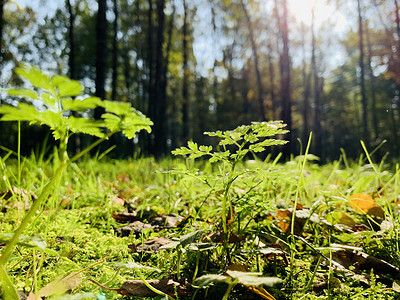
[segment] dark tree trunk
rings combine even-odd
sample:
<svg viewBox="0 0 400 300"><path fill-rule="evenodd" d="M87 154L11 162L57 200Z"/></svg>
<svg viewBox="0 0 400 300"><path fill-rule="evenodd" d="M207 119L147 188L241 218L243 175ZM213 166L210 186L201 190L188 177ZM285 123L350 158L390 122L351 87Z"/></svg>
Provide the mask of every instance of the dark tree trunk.
<svg viewBox="0 0 400 300"><path fill-rule="evenodd" d="M183 0L184 17L183 22L183 42L182 46L183 56L183 72L182 95L183 99L182 108L182 124L183 128L182 133L184 133L182 137L185 143L189 138L189 83L188 79L189 75L188 60L188 9L186 0Z"/></svg>
<svg viewBox="0 0 400 300"><path fill-rule="evenodd" d="M316 60L316 47L315 34L314 23L315 17L314 10L312 10L312 29L311 27L312 35L312 69L314 81L314 90L313 92L315 108L314 119L315 146L315 154L320 157L322 156L322 134L321 130L322 112L322 106L320 94L320 90L321 88L319 80L318 71Z"/></svg>
<svg viewBox="0 0 400 300"><path fill-rule="evenodd" d="M372 67L372 44L371 44L369 32L368 23L366 25L366 37L367 41L368 57L367 55L368 62L369 78L370 82L370 86L372 101L372 117L374 133L375 140L378 140L379 136L378 115L377 117L376 99L375 78Z"/></svg>
<svg viewBox="0 0 400 300"><path fill-rule="evenodd" d="M147 103L143 103L144 109L145 114L154 122L155 109L153 101L154 99L154 65L153 60L154 62L153 37L154 32L153 19L153 15L154 11L153 6L153 0L148 0L148 4L147 19L148 23L147 34L147 71L148 75L147 86ZM155 140L154 131L149 135L147 146L149 152L152 153L154 146L152 146Z"/></svg>
<svg viewBox="0 0 400 300"><path fill-rule="evenodd" d="M241 5L246 19L247 29L248 27L250 41L253 54L253 58L255 67L256 76L258 91L258 103L260 111L260 116L262 121L265 121L266 119L265 109L264 105L263 96L263 89L261 77L261 74L259 66L259 60L258 56L257 47L255 41L252 25L248 12L243 0L241 0Z"/></svg>
<svg viewBox="0 0 400 300"><path fill-rule="evenodd" d="M68 8L69 20L68 29L69 47L70 51L69 52L68 62L69 70L69 77L72 79L77 79L76 69L75 64L75 43L74 30L75 16L73 12L73 8L70 0L66 0L67 10ZM75 134L73 137L72 141L72 145L73 151L78 154L81 150L81 138L80 134ZM73 112L74 117L75 116L79 115L78 114L77 112Z"/></svg>
<svg viewBox="0 0 400 300"><path fill-rule="evenodd" d="M176 1L172 0L172 12L169 21L169 23L167 35L167 40L165 58L162 75L162 98L166 102L167 97L168 75L167 77L171 49L172 45L172 38L173 34L174 22L176 11L176 7L175 2ZM174 139L171 139L171 142L169 145L174 149L176 145L172 141ZM164 133L165 133L165 136L169 135L170 137L170 132L167 127ZM165 107L164 111L167 111L167 106L165 103ZM173 116L169 116L170 119L173 119Z"/></svg>
<svg viewBox="0 0 400 300"><path fill-rule="evenodd" d="M361 13L361 7L360 0L357 0L358 8L358 14L359 36L359 47L360 55L359 59L360 75L360 84L361 96L362 112L362 116L363 138L366 145L369 146L369 141L368 118L368 110L367 99L365 89L365 77L364 56L363 25L363 21Z"/></svg>
<svg viewBox="0 0 400 300"><path fill-rule="evenodd" d="M291 100L291 92L290 61L289 50L288 27L288 21L287 0L283 0L282 3L283 15L280 24L280 28L282 43L282 48L280 56L280 72L281 76L280 80L282 103L281 118L283 122L287 124L287 128L290 132L284 137L290 142L283 147L283 153L286 158L292 153L292 131Z"/></svg>
<svg viewBox="0 0 400 300"><path fill-rule="evenodd" d="M116 100L117 96L117 78L118 70L117 72L118 64L118 43L117 39L118 31L118 17L119 19L118 10L118 2L117 0L113 0L114 21L113 24L113 38L112 59L112 91L111 98L112 100Z"/></svg>
<svg viewBox="0 0 400 300"><path fill-rule="evenodd" d="M275 79L275 68L273 59L272 54L272 46L270 43L268 46L269 49L268 54L268 59L269 77L270 87L269 91L271 104L271 119L275 121L276 115L276 99L275 82L274 77Z"/></svg>
<svg viewBox="0 0 400 300"><path fill-rule="evenodd" d="M96 89L95 96L105 99L105 86L106 72L107 50L107 21L106 17L107 5L107 0L98 0L98 9L96 25L96 72L95 85ZM95 119L99 119L104 111L103 109L95 109Z"/></svg>
<svg viewBox="0 0 400 300"><path fill-rule="evenodd" d="M2 72L3 56L3 50L4 52L3 45L3 33L4 15L4 7L7 1L8 0L0 0L0 76ZM2 102L1 97L0 99L0 105Z"/></svg>
<svg viewBox="0 0 400 300"><path fill-rule="evenodd" d="M303 58L303 67L302 71L303 79L303 106L302 110L303 124L303 133L302 140L304 145L306 144L309 136L309 109L310 105L309 104L311 77L311 72L307 72L306 54L305 43L304 37L306 32L305 28L302 25L302 36ZM313 47L314 50L314 41L312 41ZM314 33L313 36L314 38Z"/></svg>
<svg viewBox="0 0 400 300"><path fill-rule="evenodd" d="M399 8L398 1L396 0L394 0L395 7L395 11L396 27L398 42L397 49L397 53L399 57L400 55L400 23Z"/></svg>
<svg viewBox="0 0 400 300"><path fill-rule="evenodd" d="M72 7L70 0L66 0L66 3L69 15L68 38L69 36L69 48L70 48L68 60L69 70L69 77L72 79L76 79L75 62L75 47L74 32L74 28L75 16L73 12Z"/></svg>
<svg viewBox="0 0 400 300"><path fill-rule="evenodd" d="M165 15L164 11L165 5L165 0L157 0L157 5L156 9L158 25L157 26L157 36L155 51L155 61L154 84L153 93L152 91L153 98L150 99L149 105L151 114L150 117L154 123L153 130L154 138L150 140L150 152L157 157L159 157L166 152L166 124L165 120L166 112L166 100L163 96L162 88L163 84L163 72L164 54L163 50L164 38L164 31Z"/></svg>

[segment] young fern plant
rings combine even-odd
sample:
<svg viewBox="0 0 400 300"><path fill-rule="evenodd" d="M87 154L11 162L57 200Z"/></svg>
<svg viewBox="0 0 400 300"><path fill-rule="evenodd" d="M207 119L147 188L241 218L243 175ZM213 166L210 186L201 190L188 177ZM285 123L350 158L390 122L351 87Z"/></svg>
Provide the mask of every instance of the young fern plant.
<svg viewBox="0 0 400 300"><path fill-rule="evenodd" d="M227 131L205 132L205 135L217 137L220 139L219 146L223 151L213 151L213 146L199 146L195 143L191 141L188 142L187 147L176 148L171 154L186 156L191 159L199 158L204 156L209 158L210 163L222 162L228 165L228 173L220 174L224 179L223 184L221 214L221 220L224 236L224 248L227 260L229 257L228 243L230 232L230 228L228 225L227 217L229 210L232 214L232 207L231 188L233 183L242 175L247 171L236 171L237 165L250 153L257 153L265 151L267 147L278 145L284 145L288 141L275 139L271 137L289 132L283 128L287 125L279 121L272 121L268 122L254 122L250 125L242 125L233 130ZM203 182L207 182L206 178Z"/></svg>
<svg viewBox="0 0 400 300"><path fill-rule="evenodd" d="M11 88L3 90L10 96L22 98L25 102L19 102L17 106L0 105L0 121L27 121L31 124L48 125L55 139L59 141L59 152L60 164L38 198L34 202L2 252L0 258L0 282L3 288L4 296L10 299L19 299L14 288L10 286L10 281L6 274L4 266L11 254L15 245L19 242L20 237L31 221L51 190L61 177L63 172L69 164L77 160L112 135L121 131L127 138L131 139L141 130L151 131L152 121L140 112L133 108L129 103L103 100L96 97L82 97L83 87L80 83L65 76L59 75L50 76L39 69L27 64L23 64L16 69L16 73L31 87L27 88ZM76 133L88 134L99 138L72 158L68 158L67 147L69 138ZM101 106L105 112L98 121L84 117L90 111Z"/></svg>

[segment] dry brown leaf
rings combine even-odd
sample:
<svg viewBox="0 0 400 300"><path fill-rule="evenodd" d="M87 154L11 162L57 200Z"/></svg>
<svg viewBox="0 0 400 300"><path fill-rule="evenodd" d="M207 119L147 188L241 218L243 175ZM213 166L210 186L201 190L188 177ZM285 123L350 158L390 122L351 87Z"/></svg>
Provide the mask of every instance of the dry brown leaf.
<svg viewBox="0 0 400 300"><path fill-rule="evenodd" d="M307 220L311 222L317 223L321 222L315 213L311 213L309 209L304 208L299 210L296 210L294 224L294 235L301 235L304 226ZM279 209L276 213L276 219L278 220L278 224L281 230L287 234L291 234L291 228L290 228L292 216L293 209L291 208L289 209Z"/></svg>
<svg viewBox="0 0 400 300"><path fill-rule="evenodd" d="M120 173L122 174L117 175L116 179L118 180L116 181L123 182L129 182L130 179L128 174Z"/></svg>
<svg viewBox="0 0 400 300"><path fill-rule="evenodd" d="M250 272L250 271L247 266L242 264L233 263L228 266L227 270L235 271L246 272Z"/></svg>
<svg viewBox="0 0 400 300"><path fill-rule="evenodd" d="M171 240L167 238L161 237L155 237L155 238L151 240L147 240L135 246L136 245L129 245L128 247L132 250L141 253L141 252L150 253L158 252L160 247L171 242Z"/></svg>
<svg viewBox="0 0 400 300"><path fill-rule="evenodd" d="M122 284L121 288L117 289L117 292L122 295L128 296L147 297L155 297L159 295L149 289L142 280L127 280ZM183 297L187 296L186 287L181 285L181 284L170 279L162 279L160 280L147 280L146 282L153 287L158 290L164 293L173 297L175 296L175 291L177 291L179 296Z"/></svg>
<svg viewBox="0 0 400 300"><path fill-rule="evenodd" d="M351 196L349 196L349 202L350 206L356 210L356 211L370 215L382 218L384 217L384 212L382 208L376 203L376 201L366 194L355 194Z"/></svg>
<svg viewBox="0 0 400 300"><path fill-rule="evenodd" d="M116 229L117 234L123 237L125 236L129 236L132 232L132 230L136 237L139 237L143 230L144 229L149 229L154 227L150 224L147 224L140 221L136 221L134 222L129 224L121 228Z"/></svg>
<svg viewBox="0 0 400 300"><path fill-rule="evenodd" d="M68 291L74 289L80 285L82 281L82 276L80 272L74 272L64 277L60 276L56 277L53 281L49 283L39 290L37 294L39 300L45 297L56 295L60 295L64 294ZM28 296L27 300L35 300L35 294L31 292Z"/></svg>
<svg viewBox="0 0 400 300"><path fill-rule="evenodd" d="M396 276L399 274L400 270L396 267L383 260L377 258L367 254L361 251L349 250L341 250L332 252L332 259L338 263L348 269L350 266L354 267L355 271L356 272L360 270L369 270L373 269L375 274L388 274Z"/></svg>
<svg viewBox="0 0 400 300"><path fill-rule="evenodd" d="M266 291L263 287L259 286L260 287L254 286L249 286L245 285L248 289L255 293L264 299L271 300L276 300L273 296Z"/></svg>
<svg viewBox="0 0 400 300"><path fill-rule="evenodd" d="M113 211L112 216L117 222L123 223L132 222L137 220L137 212L131 212L133 213L125 212L114 212Z"/></svg>

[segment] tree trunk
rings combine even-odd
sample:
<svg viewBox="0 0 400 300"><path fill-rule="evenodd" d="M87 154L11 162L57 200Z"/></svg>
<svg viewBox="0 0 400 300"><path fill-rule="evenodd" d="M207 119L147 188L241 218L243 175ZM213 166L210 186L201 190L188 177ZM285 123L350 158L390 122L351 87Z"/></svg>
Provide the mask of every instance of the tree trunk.
<svg viewBox="0 0 400 300"><path fill-rule="evenodd" d="M302 37L303 59L303 66L302 70L303 82L303 107L302 111L303 123L303 135L302 137L303 145L306 145L309 135L309 104L311 77L310 79L311 73L312 72L307 72L306 53L304 35L305 37L306 30L302 24L302 33L301 31ZM314 41L312 41L313 47L314 49Z"/></svg>
<svg viewBox="0 0 400 300"><path fill-rule="evenodd" d="M70 0L66 0L66 3L69 15L68 33L69 43L69 50L70 48L68 60L69 72L69 77L72 79L77 79L76 69L75 64L75 41L74 32L75 14L74 16L72 5ZM75 153L79 153L81 150L81 135L76 133L73 137L72 142L73 151L75 151ZM74 117L79 116L77 112L73 112Z"/></svg>
<svg viewBox="0 0 400 300"><path fill-rule="evenodd" d="M182 108L182 117L183 135L182 137L185 143L189 138L189 102L188 95L189 97L188 77L189 77L188 58L188 9L186 0L183 0L184 15L183 24L183 42L182 46L183 56L183 72L182 95L183 99Z"/></svg>
<svg viewBox="0 0 400 300"><path fill-rule="evenodd" d="M1 77L2 70L2 66L4 61L3 54L3 33L4 15L4 7L7 1L8 0L0 0L0 75ZM2 103L2 99L0 97L0 104Z"/></svg>
<svg viewBox="0 0 400 300"><path fill-rule="evenodd" d="M270 115L272 120L275 120L276 116L276 100L275 83L275 79L274 81L275 75L275 70L274 63L272 55L272 46L270 42L268 46L269 49L267 57L268 59L269 76L270 86L269 92L270 96L271 106L271 111Z"/></svg>
<svg viewBox="0 0 400 300"><path fill-rule="evenodd" d="M365 89L365 77L364 56L363 25L363 21L361 13L361 7L360 0L357 0L358 8L358 14L359 36L359 47L360 55L359 59L360 75L360 84L361 96L362 112L363 134L363 138L366 145L369 146L369 141L368 118L368 110L367 99Z"/></svg>
<svg viewBox="0 0 400 300"><path fill-rule="evenodd" d="M286 158L292 153L292 127L291 104L291 93L290 62L289 50L288 27L288 21L287 0L283 0L282 3L283 15L280 24L280 28L282 43L282 48L280 56L280 72L281 76L280 80L282 103L281 118L283 122L287 124L287 128L290 132L284 137L290 142L283 147L283 153Z"/></svg>
<svg viewBox="0 0 400 300"><path fill-rule="evenodd" d="M315 37L314 22L315 18L314 9L312 11L312 29L311 27L312 35L312 66L314 82L314 92L313 90L315 108L314 119L315 146L315 154L320 157L322 156L322 136L321 131L322 109L322 105L320 95L320 86L315 52L316 50L316 44Z"/></svg>
<svg viewBox="0 0 400 300"><path fill-rule="evenodd" d="M96 89L95 96L99 97L104 100L105 96L105 84L106 72L107 50L107 21L106 17L107 5L107 0L98 0L98 9L96 25L96 64L95 62L96 70L95 87ZM104 109L95 109L95 119L100 119L100 118L104 111Z"/></svg>
<svg viewBox="0 0 400 300"><path fill-rule="evenodd" d="M150 153L158 157L165 153L166 147L166 130L165 128L166 124L165 120L166 112L166 100L163 96L162 88L163 82L163 70L164 56L163 52L164 36L164 31L165 15L164 11L165 5L165 0L157 0L156 6L157 20L156 38L155 57L155 61L154 84L152 93L153 97L149 99L150 117L154 123L153 130L154 139L150 139Z"/></svg>
<svg viewBox="0 0 400 300"><path fill-rule="evenodd" d="M112 100L116 100L117 96L117 78L118 70L117 72L118 64L118 43L117 39L118 31L118 2L117 0L113 0L114 21L113 24L113 38L112 59L112 91L111 98Z"/></svg>
<svg viewBox="0 0 400 300"><path fill-rule="evenodd" d="M162 75L162 98L166 102L167 96L168 76L167 78L168 73L168 69L171 49L172 45L172 39L174 26L174 22L176 11L176 7L175 2L176 1L172 0L172 12L169 21L169 23L167 35L167 40L165 58ZM174 149L176 145L172 141L174 139L171 139L171 142L168 146L172 146L172 149ZM165 134L166 137L171 135L170 130L167 131L167 127ZM165 103L165 107L164 111L167 111L167 106ZM173 119L173 116L169 116L169 119ZM177 111L173 111L173 113L171 114L173 114Z"/></svg>
<svg viewBox="0 0 400 300"><path fill-rule="evenodd" d="M260 116L262 121L266 121L266 116L263 98L263 89L261 77L261 73L259 67L259 61L256 43L255 42L253 30L251 21L246 7L243 0L241 0L241 5L246 19L247 29L248 27L250 41L253 54L254 66L256 74L257 85L258 89L258 103L260 111Z"/></svg>
<svg viewBox="0 0 400 300"><path fill-rule="evenodd" d="M76 79L75 62L75 50L74 31L74 27L75 17L72 10L72 6L70 0L66 0L66 3L69 15L68 38L69 36L69 48L70 48L68 60L69 72L69 77L72 79Z"/></svg>
<svg viewBox="0 0 400 300"><path fill-rule="evenodd" d="M368 57L367 55L368 62L369 78L370 82L370 86L372 101L372 117L374 133L375 140L378 140L379 136L378 115L377 117L376 99L375 78L372 67L372 47L370 39L368 24L367 22L366 24L366 37L367 41Z"/></svg>

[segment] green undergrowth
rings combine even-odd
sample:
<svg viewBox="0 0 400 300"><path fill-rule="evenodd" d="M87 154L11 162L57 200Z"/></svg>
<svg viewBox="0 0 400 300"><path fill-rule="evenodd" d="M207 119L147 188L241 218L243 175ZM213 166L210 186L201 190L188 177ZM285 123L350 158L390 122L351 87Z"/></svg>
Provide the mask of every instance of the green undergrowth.
<svg viewBox="0 0 400 300"><path fill-rule="evenodd" d="M237 165L238 177L229 192L232 203L227 216L227 227L234 241L227 244L229 253L226 259L221 220L221 196L224 178L217 179L225 165L187 159L166 159L159 161L152 159L124 160L82 160L66 170L59 184L51 191L46 202L23 235L30 237L36 237L46 244L43 250L19 244L5 266L14 285L18 291L27 295L32 291L38 291L59 276L65 276L81 271L82 282L67 293L66 300L78 295L77 299L111 299L128 298L121 294L121 288L127 280L140 279L137 269L129 264L135 263L141 265L140 275L149 280L170 279L187 288L182 296L178 291L167 297L185 299L222 299L230 287L229 299L346 299L399 299L398 270L400 263L398 229L399 167L382 163L372 166L366 156L355 162L341 160L321 166L310 157L297 157L286 163L278 163L269 157L264 161L246 159ZM3 179L0 183L0 233L12 232L52 174L51 159L23 158L20 176L13 155L2 155ZM273 285L241 284L246 280L226 275L231 271L258 272L262 278L279 278L283 281ZM120 219L127 214L135 215L134 220L149 227L123 236L117 231L134 221ZM375 202L362 213L354 204L351 197L359 194L367 195ZM138 250L148 242L161 237L168 238L171 244L163 244L164 250ZM166 226L167 215L177 219L174 225ZM171 170L193 170L189 175ZM379 207L383 212L373 213L370 208ZM290 218L296 202L296 218ZM161 218L161 224L153 225L156 217ZM207 178L211 178L207 184L198 178ZM339 263L344 269L339 268L334 264ZM211 236L219 233L222 237Z"/></svg>

